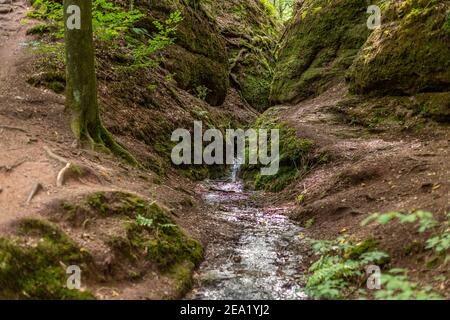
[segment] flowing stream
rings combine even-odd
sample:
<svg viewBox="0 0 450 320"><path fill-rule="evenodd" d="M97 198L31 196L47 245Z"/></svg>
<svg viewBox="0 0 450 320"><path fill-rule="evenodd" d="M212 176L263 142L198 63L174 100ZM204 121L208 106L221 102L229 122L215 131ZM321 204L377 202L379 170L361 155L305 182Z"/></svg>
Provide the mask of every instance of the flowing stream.
<svg viewBox="0 0 450 320"><path fill-rule="evenodd" d="M207 213L207 219L215 219L219 222L230 225L236 236L236 240L227 242L219 241L211 243L207 249L206 258L196 275L196 285L187 298L194 299L252 300L257 299L305 299L306 297L302 289L303 276L300 268L302 261L302 257L297 251L301 242L299 235L302 231L300 227L294 224L283 214L285 209L281 208L260 208L253 199L254 194L243 190L243 183L237 178L239 167L236 163L228 179L207 182L209 190L205 195L205 200L215 208L212 213Z"/></svg>

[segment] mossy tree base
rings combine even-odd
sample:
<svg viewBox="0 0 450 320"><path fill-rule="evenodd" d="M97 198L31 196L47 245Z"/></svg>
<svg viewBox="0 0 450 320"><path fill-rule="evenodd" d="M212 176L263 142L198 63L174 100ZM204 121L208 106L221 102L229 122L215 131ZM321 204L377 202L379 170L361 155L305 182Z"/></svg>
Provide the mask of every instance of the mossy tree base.
<svg viewBox="0 0 450 320"><path fill-rule="evenodd" d="M140 164L136 158L130 153L123 146L116 142L113 136L104 126L99 118L94 122L96 123L90 125L85 123L82 125L80 124L79 117L75 116L72 122L72 129L80 146L88 147L100 151L113 154L121 158L131 165L138 167Z"/></svg>
<svg viewBox="0 0 450 320"><path fill-rule="evenodd" d="M95 69L92 17L92 1L78 0L64 0L65 24L66 68L66 77L67 83L66 90L67 94L66 103L68 108L72 113L72 122L71 126L77 140L82 144L88 143L93 148L111 152L121 157L133 165L139 164L134 157L115 141L112 136L103 125L100 119L97 92L97 83ZM77 13L70 10L74 5L80 9L80 19L82 22L79 27L70 26L69 23Z"/></svg>

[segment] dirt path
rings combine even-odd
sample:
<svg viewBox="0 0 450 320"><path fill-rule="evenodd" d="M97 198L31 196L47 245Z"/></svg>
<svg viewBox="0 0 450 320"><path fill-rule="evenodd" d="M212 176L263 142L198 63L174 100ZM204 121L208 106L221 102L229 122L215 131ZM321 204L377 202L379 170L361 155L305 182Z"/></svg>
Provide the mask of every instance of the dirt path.
<svg viewBox="0 0 450 320"><path fill-rule="evenodd" d="M0 4L0 85L0 150L0 187L2 191L0 195L0 230L15 218L36 214L42 206L58 193L71 193L75 190L58 190L55 185L57 172L65 165L50 159L43 148L48 147L58 153L70 159L72 155L59 149L71 143L70 133L64 128L67 124L67 118L64 112L63 98L52 93L29 86L26 81L27 75L24 68L30 61L28 50L31 39L27 37L26 31L31 25L23 23L26 13L30 9L25 1L13 1L12 4ZM37 183L43 186L29 205L26 205L27 198Z"/></svg>

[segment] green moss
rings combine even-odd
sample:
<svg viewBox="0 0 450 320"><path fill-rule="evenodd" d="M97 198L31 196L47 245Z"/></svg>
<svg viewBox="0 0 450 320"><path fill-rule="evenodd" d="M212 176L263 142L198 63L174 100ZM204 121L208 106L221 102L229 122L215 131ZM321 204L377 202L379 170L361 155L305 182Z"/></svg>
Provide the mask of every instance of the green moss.
<svg viewBox="0 0 450 320"><path fill-rule="evenodd" d="M352 66L347 76L350 82L351 92L362 93L402 95L412 95L424 92L438 92L447 91L450 86L450 48L447 44L450 40L450 34L446 32L446 27L450 6L449 2L432 1L407 1L391 2L385 9L383 13L383 23L381 28L374 31L371 35Z"/></svg>
<svg viewBox="0 0 450 320"><path fill-rule="evenodd" d="M332 108L336 115L344 121L353 125L358 125L366 127L370 130L389 130L396 129L404 131L419 132L424 128L430 128L430 120L447 124L450 120L450 92L443 92L441 93L422 93L411 97L405 96L386 96L380 97L354 96L340 102Z"/></svg>
<svg viewBox="0 0 450 320"><path fill-rule="evenodd" d="M87 197L86 202L89 206L96 210L100 215L105 216L109 210L110 209L106 200L106 196L105 193L101 192L97 192L97 193L92 194Z"/></svg>
<svg viewBox="0 0 450 320"><path fill-rule="evenodd" d="M344 258L347 259L356 260L363 254L368 252L373 251L377 248L378 244L376 240L372 238L368 238L352 247L346 251L344 253Z"/></svg>
<svg viewBox="0 0 450 320"><path fill-rule="evenodd" d="M338 82L344 79L346 70L350 66L358 51L366 40L369 33L366 23L367 16L365 12L367 5L365 0L315 0L303 2L288 27L282 43L272 85L270 99L272 103L281 103L296 102L311 96L320 94Z"/></svg>
<svg viewBox="0 0 450 320"><path fill-rule="evenodd" d="M28 29L27 32L28 35L41 35L49 33L57 30L58 29L54 26L50 25L46 23L40 23Z"/></svg>
<svg viewBox="0 0 450 320"><path fill-rule="evenodd" d="M177 264L171 268L170 273L171 277L173 278L176 284L175 285L177 293L177 297L175 298L180 298L184 296L192 287L193 283L192 277L193 267L195 267L191 264Z"/></svg>
<svg viewBox="0 0 450 320"><path fill-rule="evenodd" d="M258 75L253 75L251 74L243 78L241 85L242 89L242 93L247 101L253 106L259 110L266 110L269 106L269 99L271 80L272 79L271 74L266 72Z"/></svg>
<svg viewBox="0 0 450 320"><path fill-rule="evenodd" d="M66 80L64 74L60 73L56 71L51 71L49 72L45 72L38 74L40 75L30 77L27 81L30 84L37 87L44 87L49 89L57 93L63 93L65 89Z"/></svg>
<svg viewBox="0 0 450 320"><path fill-rule="evenodd" d="M157 2L143 2L136 4L146 15L137 23L136 27L147 29L151 33L156 31L153 23L155 19L164 19L167 15L176 10L180 11L184 20L178 25L175 44L165 50L163 63L164 67L174 74L175 79L180 87L193 93L197 87L203 86L209 89L208 94L205 98L207 102L213 105L221 105L225 98L229 85L228 65L225 44L204 11L194 7L186 2L178 0L162 0Z"/></svg>
<svg viewBox="0 0 450 320"><path fill-rule="evenodd" d="M432 119L439 122L448 123L450 122L450 92L445 92L441 93L426 93L420 94L415 96L416 103L415 104L415 110L419 112L421 116Z"/></svg>
<svg viewBox="0 0 450 320"><path fill-rule="evenodd" d="M77 225L81 225L89 219L105 219L113 216L120 220L116 222L118 226L122 225L123 232L116 232L112 235L107 235L106 244L115 251L120 260L127 261L135 266L142 265L142 261L146 261L158 268L160 272L170 273L180 265L187 266L192 270L200 263L203 257L203 249L200 243L185 234L168 213L155 202L149 202L135 195L121 192L98 192L89 195L80 200L78 205L65 202L61 204L61 208L65 209L68 214L67 219Z"/></svg>
<svg viewBox="0 0 450 320"><path fill-rule="evenodd" d="M279 149L280 165L279 170L276 175L262 176L260 173L261 165L249 165L247 164L242 167L242 172L244 179L253 180L253 187L256 189L263 189L275 192L281 191L293 181L300 176L307 173L314 161L310 155L314 142L308 139L299 139L295 130L286 123L280 122L274 113L275 109L270 109L265 113L259 117L254 126L257 129L278 129L280 134Z"/></svg>
<svg viewBox="0 0 450 320"><path fill-rule="evenodd" d="M91 259L90 255L76 245L56 226L45 221L34 219L25 219L18 222L18 234L23 238L15 239L0 238L0 298L19 299L93 299L92 293L75 290L70 290L65 287L67 279L66 271L62 265L79 265L85 272ZM35 245L27 245L29 238L35 239Z"/></svg>

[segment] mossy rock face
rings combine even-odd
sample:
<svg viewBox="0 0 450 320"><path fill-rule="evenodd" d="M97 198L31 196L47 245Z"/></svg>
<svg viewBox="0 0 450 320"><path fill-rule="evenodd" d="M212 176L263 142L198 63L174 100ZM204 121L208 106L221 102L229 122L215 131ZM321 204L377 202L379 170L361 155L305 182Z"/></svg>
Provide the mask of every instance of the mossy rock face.
<svg viewBox="0 0 450 320"><path fill-rule="evenodd" d="M78 265L84 274L89 273L89 266L91 262L91 256L75 244L57 226L43 220L31 219L25 219L18 222L17 229L18 236L13 238L0 238L0 298L7 299L94 299L93 295L86 291L71 290L66 287L67 277L65 266Z"/></svg>
<svg viewBox="0 0 450 320"><path fill-rule="evenodd" d="M351 68L348 75L351 90L355 93L368 94L366 93L401 95L412 95L425 92L435 92L450 91L450 1L432 0L405 0L390 3L383 12L382 26L371 34Z"/></svg>
<svg viewBox="0 0 450 320"><path fill-rule="evenodd" d="M419 94L414 97L416 110L418 113L425 117L430 118L438 122L445 123L450 123L450 92L444 92L440 93L425 93Z"/></svg>
<svg viewBox="0 0 450 320"><path fill-rule="evenodd" d="M371 130L381 131L397 129L411 131L419 131L426 126L429 129L433 122L446 123L450 123L450 92L443 92L441 93L423 93L412 96L374 96L368 97L363 95L357 96L352 96L343 100L331 109L336 115L344 121L350 124L363 126Z"/></svg>
<svg viewBox="0 0 450 320"><path fill-rule="evenodd" d="M318 95L345 78L345 72L349 68L361 47L366 41L369 31L366 25L367 15L367 0L309 0L303 2L298 9L283 38L271 90L270 99L272 103L294 103L311 96Z"/></svg>
<svg viewBox="0 0 450 320"><path fill-rule="evenodd" d="M163 19L176 10L181 12L183 20L178 27L175 44L166 50L164 54L163 64L174 76L180 87L193 93L199 87L205 87L209 90L205 100L212 105L221 105L225 99L229 86L229 71L226 47L217 30L203 11L193 2L177 0L162 0L160 1L136 1L136 5L140 8L146 10L148 14L137 26L147 28L151 33L155 28L152 21Z"/></svg>
<svg viewBox="0 0 450 320"><path fill-rule="evenodd" d="M195 96L200 87L206 89L204 100L214 106L221 105L225 99L229 85L228 76L228 65L222 62L218 62L202 55L198 54L194 54L180 46L172 46L165 51L164 67L175 73L174 77L179 87L188 91Z"/></svg>

